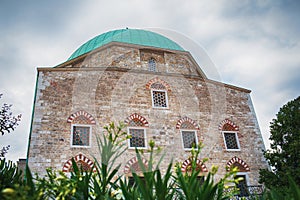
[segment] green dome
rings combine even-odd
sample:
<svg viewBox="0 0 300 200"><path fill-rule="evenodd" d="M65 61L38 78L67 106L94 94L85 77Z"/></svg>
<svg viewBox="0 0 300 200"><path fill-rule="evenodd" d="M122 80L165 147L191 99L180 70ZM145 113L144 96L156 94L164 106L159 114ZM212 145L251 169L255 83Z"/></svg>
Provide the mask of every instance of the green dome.
<svg viewBox="0 0 300 200"><path fill-rule="evenodd" d="M159 34L149 31L138 29L121 29L107 32L97 36L80 46L68 59L68 61L73 59L84 54L92 51L102 46L111 42L118 42L145 46L154 47L173 50L185 51L183 48L173 41Z"/></svg>

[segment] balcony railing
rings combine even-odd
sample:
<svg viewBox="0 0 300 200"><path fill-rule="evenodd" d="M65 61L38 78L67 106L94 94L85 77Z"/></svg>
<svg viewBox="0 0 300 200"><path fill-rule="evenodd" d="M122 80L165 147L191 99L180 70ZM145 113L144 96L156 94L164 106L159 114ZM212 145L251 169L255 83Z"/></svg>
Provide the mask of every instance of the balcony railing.
<svg viewBox="0 0 300 200"><path fill-rule="evenodd" d="M261 185L250 185L252 186L239 185L238 188L239 189L238 194L237 194L231 199L236 200L241 199L243 196L243 199L251 199L256 196L260 196L262 195L264 191L264 187ZM227 189L226 188L225 193L232 192L234 189L234 187L231 187Z"/></svg>

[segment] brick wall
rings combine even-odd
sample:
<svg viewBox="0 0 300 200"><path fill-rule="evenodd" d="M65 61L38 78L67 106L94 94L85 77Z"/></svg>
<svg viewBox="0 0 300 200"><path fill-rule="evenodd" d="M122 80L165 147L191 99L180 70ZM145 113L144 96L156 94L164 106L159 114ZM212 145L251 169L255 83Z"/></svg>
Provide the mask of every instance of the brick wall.
<svg viewBox="0 0 300 200"><path fill-rule="evenodd" d="M85 59L75 62L67 67L63 65L57 68L39 68L38 81L28 160L32 171L41 174L45 174L45 168L50 167L61 170L68 160L77 155L84 155L92 161L93 156L99 159L97 150L96 135L103 131L102 127L112 121L124 121L133 114L137 113L149 122L146 128L147 142L152 139L163 148L165 154L165 161L161 164L164 169L173 158L174 162L183 162L187 160L190 152L184 150L179 126L180 120L189 119L197 126L196 131L198 140L204 143L204 147L200 158L210 158L204 165L209 169L214 165L219 165L219 176L225 173L227 164L236 156L249 166L249 182L256 185L258 181L258 169L266 167L266 163L262 156L263 143L248 90L224 84L206 79L200 72L190 55L186 53L174 52L167 52L155 50L142 50L132 47L115 45L117 46L106 47L92 54L87 55ZM92 143L90 148L71 147L71 117L79 111L89 114L90 118L95 123L90 123L92 128ZM238 137L240 145L240 151L226 151L223 138L220 128L227 118L238 127ZM168 98L168 108L152 108L151 85L155 80L165 84ZM128 163L132 165L135 155L135 151L130 149L125 152L124 156L119 158L116 164L122 163L122 174L128 167ZM148 72L147 61L153 57L157 63L157 72Z"/></svg>

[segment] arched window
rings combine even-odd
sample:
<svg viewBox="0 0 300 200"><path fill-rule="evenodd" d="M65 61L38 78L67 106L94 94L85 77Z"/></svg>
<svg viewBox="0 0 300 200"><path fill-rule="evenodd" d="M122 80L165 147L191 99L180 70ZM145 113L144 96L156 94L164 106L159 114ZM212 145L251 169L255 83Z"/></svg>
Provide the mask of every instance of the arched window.
<svg viewBox="0 0 300 200"><path fill-rule="evenodd" d="M69 116L67 120L67 122L71 123L71 147L91 147L92 129L92 125L96 124L95 119L90 114L85 111L80 110L76 112Z"/></svg>
<svg viewBox="0 0 300 200"><path fill-rule="evenodd" d="M192 162L191 158L190 158L186 160L182 163L181 167L181 171L184 173L189 172L192 170ZM206 166L201 160L197 159L196 162L196 170L199 170L201 172L208 172L208 170Z"/></svg>
<svg viewBox="0 0 300 200"><path fill-rule="evenodd" d="M148 123L146 119L138 114L135 113L130 116L125 121L128 125L128 133L131 137L128 140L129 149L130 148L134 148L145 149L147 148L146 135L146 131L145 127L148 127Z"/></svg>
<svg viewBox="0 0 300 200"><path fill-rule="evenodd" d="M135 173L139 173L143 172L141 167L140 164L142 164L143 164L145 169L147 169L148 165L148 161L144 158L141 158L141 163L139 163L138 159L137 157L133 157L133 158L129 160L126 164L124 168L124 173L126 174Z"/></svg>
<svg viewBox="0 0 300 200"><path fill-rule="evenodd" d="M234 157L230 159L227 163L227 171L230 171L231 168L236 167L238 170L237 174L235 175L235 179L240 178L239 182L238 182L237 186L239 189L239 196L248 196L250 191L249 191L247 186L249 185L248 181L249 181L248 173L250 170L250 169L247 163L243 160L238 157L234 156Z"/></svg>
<svg viewBox="0 0 300 200"><path fill-rule="evenodd" d="M220 124L219 129L221 130L225 146L226 150L229 151L240 151L240 146L238 138L238 126L237 126L231 121L227 119Z"/></svg>
<svg viewBox="0 0 300 200"><path fill-rule="evenodd" d="M133 157L135 158L130 159L125 166L124 171L128 178L128 184L131 188L132 187L135 185L135 178L131 175L134 173L138 175L140 179L140 180L144 181L143 172L143 167L146 169L148 168L148 161L146 159L142 158L141 157L140 163L137 157ZM143 166L142 168L141 165L143 165Z"/></svg>
<svg viewBox="0 0 300 200"><path fill-rule="evenodd" d="M158 83L153 83L151 86L152 104L153 107L156 108L166 108L168 107L168 103L167 92L165 86L163 84L156 82Z"/></svg>
<svg viewBox="0 0 300 200"><path fill-rule="evenodd" d="M183 119L178 120L176 127L178 129L180 129L182 140L183 148L186 150L190 150L198 145L197 131L199 128L195 121L187 117L181 118Z"/></svg>
<svg viewBox="0 0 300 200"><path fill-rule="evenodd" d="M69 159L63 166L62 172L69 172L73 171L72 162L72 160L73 158L77 165L77 166L80 170L87 171L91 171L92 169L95 173L96 171L96 169L94 165L94 162L88 158L84 155L80 153L78 155L74 156L75 157Z"/></svg>
<svg viewBox="0 0 300 200"><path fill-rule="evenodd" d="M148 62L148 70L154 72L156 71L156 62L154 58L150 58Z"/></svg>
<svg viewBox="0 0 300 200"><path fill-rule="evenodd" d="M151 90L152 106L154 108L168 108L168 97L167 92L169 91L170 93L171 89L167 82L164 81L158 78L154 78L147 83L146 86L147 89Z"/></svg>

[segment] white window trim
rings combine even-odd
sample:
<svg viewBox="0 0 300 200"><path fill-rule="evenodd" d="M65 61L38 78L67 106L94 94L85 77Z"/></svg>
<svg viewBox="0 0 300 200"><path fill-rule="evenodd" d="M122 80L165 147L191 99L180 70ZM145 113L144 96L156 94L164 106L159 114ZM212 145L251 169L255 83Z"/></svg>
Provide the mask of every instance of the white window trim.
<svg viewBox="0 0 300 200"><path fill-rule="evenodd" d="M168 101L168 95L166 90L151 89L151 93L152 107L154 108L165 109L169 108ZM165 92L166 106L167 107L162 107L154 106L153 92L155 91L160 92Z"/></svg>
<svg viewBox="0 0 300 200"><path fill-rule="evenodd" d="M246 185L249 186L250 185L249 182L249 177L248 172L238 172L237 171L236 176L240 175L244 175L246 180Z"/></svg>
<svg viewBox="0 0 300 200"><path fill-rule="evenodd" d="M133 129L140 129L144 130L144 137L145 147L131 147L130 144L130 139L132 138L130 138L126 141L128 141L128 149L136 149L134 148L141 149L147 149L147 138L146 129L143 127L128 127L127 130L128 135L130 135L130 131L128 130Z"/></svg>
<svg viewBox="0 0 300 200"><path fill-rule="evenodd" d="M222 131L222 134L225 147L227 151L241 151L240 145L237 133L237 131ZM235 138L237 143L238 149L231 149L227 148L227 146L225 138L224 133L234 133L235 134Z"/></svg>
<svg viewBox="0 0 300 200"><path fill-rule="evenodd" d="M193 149L191 148L185 148L184 145L183 136L183 132L187 131L188 132L194 132L195 136L196 143L196 147L198 145L198 141L197 132L196 130L188 129L181 129L180 132L181 132L181 136L182 146L184 150L190 151Z"/></svg>
<svg viewBox="0 0 300 200"><path fill-rule="evenodd" d="M81 124L72 124L71 127L71 134L70 145L71 147L80 148L89 148L91 147L92 137L92 127L91 125ZM84 127L88 127L90 128L89 139L89 144L88 146L78 145L73 145L73 127L75 126Z"/></svg>

